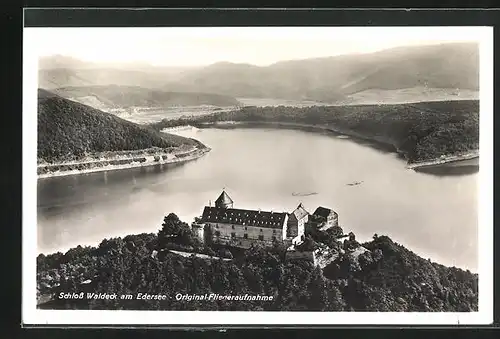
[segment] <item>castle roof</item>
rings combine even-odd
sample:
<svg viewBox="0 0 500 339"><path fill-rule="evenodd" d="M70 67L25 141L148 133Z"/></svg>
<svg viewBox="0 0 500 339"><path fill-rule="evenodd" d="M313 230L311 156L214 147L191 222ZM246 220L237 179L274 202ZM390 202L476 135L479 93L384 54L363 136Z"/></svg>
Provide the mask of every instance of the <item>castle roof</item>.
<svg viewBox="0 0 500 339"><path fill-rule="evenodd" d="M233 201L228 195L225 191L222 191L221 195L219 196L215 202L217 205L221 205L232 204L233 202Z"/></svg>
<svg viewBox="0 0 500 339"><path fill-rule="evenodd" d="M302 204L297 205L299 206L290 214L293 214L297 220L300 220L309 214L305 209Z"/></svg>
<svg viewBox="0 0 500 339"><path fill-rule="evenodd" d="M286 221L287 213L282 213L252 210L211 207L205 206L202 217L202 222L224 223L265 228L274 228L281 229Z"/></svg>
<svg viewBox="0 0 500 339"><path fill-rule="evenodd" d="M327 218L332 212L335 214L337 213L335 212L330 209L323 207L318 207L313 214L317 216L324 217L322 218Z"/></svg>

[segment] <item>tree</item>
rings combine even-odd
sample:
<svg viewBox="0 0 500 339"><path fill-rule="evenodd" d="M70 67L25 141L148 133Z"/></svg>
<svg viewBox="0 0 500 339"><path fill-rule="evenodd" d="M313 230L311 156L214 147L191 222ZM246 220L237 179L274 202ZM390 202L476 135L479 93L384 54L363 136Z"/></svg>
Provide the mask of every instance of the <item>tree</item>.
<svg viewBox="0 0 500 339"><path fill-rule="evenodd" d="M309 292L308 309L316 311L322 311L329 306L327 292L325 288L325 279L322 272L321 268L318 266L316 266L311 273L310 280L307 287Z"/></svg>
<svg viewBox="0 0 500 339"><path fill-rule="evenodd" d="M281 256L279 257L284 256L284 255L286 251L286 246L283 242L276 239L276 240L273 241L273 244L271 248L271 252L277 254Z"/></svg>
<svg viewBox="0 0 500 339"><path fill-rule="evenodd" d="M343 236L344 232L342 228L343 227L338 226L334 226L328 229L327 228L327 233L331 236L336 238L341 237Z"/></svg>
<svg viewBox="0 0 500 339"><path fill-rule="evenodd" d="M160 248L164 248L168 243L174 243L182 245L191 245L193 241L193 235L191 230L187 223L181 221L176 214L170 212L164 219L162 226L158 234L158 244Z"/></svg>
<svg viewBox="0 0 500 339"><path fill-rule="evenodd" d="M117 300L90 300L83 302L75 300L56 300L58 308L75 309L126 309L133 310L152 309L175 310L230 310L301 311L313 310L336 311L340 310L472 312L478 309L478 275L456 268L450 268L427 261L383 235L362 245L370 251L360 255L344 254L322 270L309 261L284 262L272 248L256 245L240 254L232 249L236 259L231 261L202 259L195 256L184 257L159 249L157 259L151 258L151 252L157 243L155 234L140 234L126 237L103 240L98 248L77 247L64 254L38 255L37 260L37 293L42 296L47 294L56 295L60 292L80 292L86 289L90 292L101 293L113 292L131 294L143 292L166 294L169 300L159 302L152 300L121 301ZM189 302L175 300L175 293L199 294L210 293L241 294L261 294L272 295L276 298L271 303L254 301L242 302ZM166 218L165 227L159 233L176 236L189 227L173 215ZM314 239L307 237L306 246L314 246ZM80 284L87 279L91 279L91 284ZM204 251L216 254L207 246ZM174 246L188 246L169 243Z"/></svg>
<svg viewBox="0 0 500 339"><path fill-rule="evenodd" d="M224 258L232 259L233 257L232 253L226 248L220 248L218 252L219 257Z"/></svg>

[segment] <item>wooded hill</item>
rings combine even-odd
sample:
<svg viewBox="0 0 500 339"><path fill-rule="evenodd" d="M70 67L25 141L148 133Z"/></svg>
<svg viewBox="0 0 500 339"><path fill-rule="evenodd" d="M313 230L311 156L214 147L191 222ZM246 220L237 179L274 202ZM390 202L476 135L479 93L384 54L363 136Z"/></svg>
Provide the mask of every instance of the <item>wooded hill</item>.
<svg viewBox="0 0 500 339"><path fill-rule="evenodd" d="M198 141L174 135L162 133L145 126L141 126L96 109L61 97L53 93L40 89L38 89L38 158L49 163L79 159L84 156L96 152L138 150L156 147L165 149L182 145L198 145Z"/></svg>
<svg viewBox="0 0 500 339"><path fill-rule="evenodd" d="M190 227L174 214L168 214L158 234L143 234L103 240L98 247L76 247L63 254L38 255L37 260L37 284L39 297L52 295L54 299L39 307L50 309L166 310L243 311L362 311L421 312L469 312L478 310L478 275L461 269L446 267L424 259L385 236L374 235L373 240L362 245L369 250L357 258L350 254L341 254L338 260L323 269L308 262L289 262L285 260L285 248L278 243L269 248L256 246L242 252L233 249L213 248L208 245L202 245L192 233ZM273 301L185 301L174 298L177 293L183 294L260 295L273 296ZM131 294L134 298L130 300L88 300L62 300L55 297L60 293L81 292ZM183 257L164 250L166 248L181 249L232 258L228 261L195 257ZM307 237L306 241L328 243L334 252L343 245L326 231L322 236ZM166 294L166 300L137 300L135 296L139 293Z"/></svg>
<svg viewBox="0 0 500 339"><path fill-rule="evenodd" d="M189 124L193 125L226 121L233 121L249 123L269 122L280 123L302 124L312 126L328 127L339 132L360 137L390 145L407 159L410 163L438 158L442 155L447 155L470 151L479 150L479 101L471 100L460 100L456 101L445 101L423 102L411 104L381 105L322 106L300 107L245 107L241 109L228 112L218 112L203 116L187 117L175 120L164 120L151 126L158 130L162 128Z"/></svg>

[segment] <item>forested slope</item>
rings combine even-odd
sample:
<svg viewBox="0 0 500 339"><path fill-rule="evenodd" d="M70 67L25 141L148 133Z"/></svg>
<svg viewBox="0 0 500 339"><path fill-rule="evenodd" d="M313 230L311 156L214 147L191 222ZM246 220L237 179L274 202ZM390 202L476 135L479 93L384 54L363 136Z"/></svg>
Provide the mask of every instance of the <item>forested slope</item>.
<svg viewBox="0 0 500 339"><path fill-rule="evenodd" d="M39 298L44 295L50 300L41 308L100 309L166 310L176 310L331 311L412 311L416 312L433 311L437 312L448 311L462 312L477 311L478 303L477 275L457 268L449 268L424 259L385 236L374 236L374 240L362 245L369 251L356 257L349 253L341 254L337 261L322 269L309 262L290 262L285 260L285 248L278 243L269 248L255 247L245 251L202 245L191 231L189 226L173 214L168 214L158 234L143 234L103 240L98 247L76 247L63 254L39 255L37 259L37 282ZM274 297L272 301L234 300L209 301L205 300L178 300L175 295L200 295L215 293L222 295L265 295ZM96 300L85 296L83 300L63 300L58 297L60 293L82 293L116 293L118 298L114 300ZM327 232L322 237L310 235L305 240L312 243L326 242L334 252L343 246L331 233ZM169 252L168 248L217 255L233 260L197 258L194 254L190 257L183 257ZM138 293L144 293L166 295L165 300L137 300ZM121 294L131 294L134 298L126 300L119 299ZM344 241L344 248L353 245Z"/></svg>
<svg viewBox="0 0 500 339"><path fill-rule="evenodd" d="M196 141L178 136L158 132L148 127L138 125L85 105L65 99L48 91L38 90L38 158L49 163L77 159L95 152L138 150L156 147L165 149L182 145L196 145Z"/></svg>
<svg viewBox="0 0 500 339"><path fill-rule="evenodd" d="M330 128L338 132L390 144L411 162L423 161L437 158L446 155L479 150L479 101L471 100L443 101L423 102L411 104L328 106L292 107L281 106L277 107L245 107L241 109L228 112L219 112L204 116L186 117L176 120L164 120L151 126L156 129L178 125L212 123L230 121L249 123L286 123Z"/></svg>

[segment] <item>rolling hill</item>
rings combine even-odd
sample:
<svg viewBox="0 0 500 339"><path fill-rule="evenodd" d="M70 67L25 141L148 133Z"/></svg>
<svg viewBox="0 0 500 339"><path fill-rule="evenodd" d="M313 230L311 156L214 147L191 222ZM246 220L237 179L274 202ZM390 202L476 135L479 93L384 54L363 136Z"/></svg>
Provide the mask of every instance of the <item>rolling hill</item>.
<svg viewBox="0 0 500 339"><path fill-rule="evenodd" d="M61 96L105 111L113 109L128 109L134 107L139 107L158 108L176 106L194 106L207 105L223 107L226 106L236 106L240 104L237 99L227 96L214 94L183 92L167 92L134 86L103 85L105 86L90 86L68 87L56 88L51 91Z"/></svg>
<svg viewBox="0 0 500 339"><path fill-rule="evenodd" d="M164 87L166 83L175 79L174 75L167 70L153 68L145 69L126 69L120 68L99 66L95 68L82 68L64 67L45 69L39 69L38 74L38 81L39 87L49 90L62 87L75 86L96 86L111 85L134 86L149 88L160 88Z"/></svg>
<svg viewBox="0 0 500 339"><path fill-rule="evenodd" d="M188 117L175 120L165 120L150 125L157 130L183 125L201 126L214 123L231 121L252 126L273 126L277 128L313 128L333 131L354 137L388 145L407 159L409 163L414 163L433 160L443 156L455 155L477 151L479 147L479 100L457 100L455 101L437 101L406 104L332 106L292 107L281 106L275 107L260 107L250 106L227 112L218 112L202 116Z"/></svg>
<svg viewBox="0 0 500 339"><path fill-rule="evenodd" d="M164 149L186 145L197 145L196 141L178 136L157 132L147 127L141 126L96 109L61 97L51 92L39 89L38 94L38 159L50 163L77 159L96 152L135 150L141 150L155 147Z"/></svg>
<svg viewBox="0 0 500 339"><path fill-rule="evenodd" d="M66 56L58 55L40 57L38 64L38 74L39 88L43 88L49 90L62 87L75 86L115 85L131 86L138 86L148 88L160 88L170 81L176 80L185 71L192 68L174 67L157 67L136 62L132 63L119 63L89 62Z"/></svg>
<svg viewBox="0 0 500 339"><path fill-rule="evenodd" d="M166 86L181 91L195 91L210 92L240 97L268 97L290 99L302 99L329 102L346 99L350 95L372 89L391 90L419 87L449 89L449 90L464 89L477 91L479 86L479 51L477 43L452 43L439 45L395 48L368 54L347 55L323 58L279 62L266 67L259 67L247 64L217 63L204 68L185 72L179 79Z"/></svg>
<svg viewBox="0 0 500 339"><path fill-rule="evenodd" d="M479 46L475 43L448 43L439 45L399 47L372 53L347 55L299 60L283 61L264 67L247 64L220 62L204 67L189 68L161 67L137 64L120 65L116 64L93 64L61 56L57 56L41 59L39 65L39 87L51 90L58 88L113 85L124 86L135 86L167 92L176 92L212 93L235 98L276 98L290 100L307 100L335 104L348 104L352 102L359 104L373 103L379 92L384 98L389 97L391 102L413 102L435 100L460 100L455 91L461 91L466 99L477 99L479 87ZM401 90L405 90L401 100L397 100Z"/></svg>

